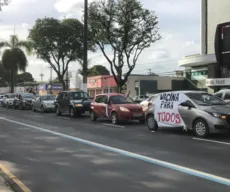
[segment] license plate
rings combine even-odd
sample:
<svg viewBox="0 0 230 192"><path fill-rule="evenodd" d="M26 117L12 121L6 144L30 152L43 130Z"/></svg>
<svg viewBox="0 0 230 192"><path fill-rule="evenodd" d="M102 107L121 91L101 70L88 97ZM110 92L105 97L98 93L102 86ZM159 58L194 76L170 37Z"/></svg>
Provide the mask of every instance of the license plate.
<svg viewBox="0 0 230 192"><path fill-rule="evenodd" d="M132 116L137 117L142 117L142 114L135 114Z"/></svg>

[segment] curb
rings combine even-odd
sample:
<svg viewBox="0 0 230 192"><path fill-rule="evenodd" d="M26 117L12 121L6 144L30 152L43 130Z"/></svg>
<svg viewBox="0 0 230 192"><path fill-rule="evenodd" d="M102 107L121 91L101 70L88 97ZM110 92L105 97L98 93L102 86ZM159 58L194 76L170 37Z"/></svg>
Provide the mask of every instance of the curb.
<svg viewBox="0 0 230 192"><path fill-rule="evenodd" d="M1 164L0 165L0 176L4 177L3 178L9 185L13 191L18 192L30 192L32 191L28 188L15 176L5 167Z"/></svg>

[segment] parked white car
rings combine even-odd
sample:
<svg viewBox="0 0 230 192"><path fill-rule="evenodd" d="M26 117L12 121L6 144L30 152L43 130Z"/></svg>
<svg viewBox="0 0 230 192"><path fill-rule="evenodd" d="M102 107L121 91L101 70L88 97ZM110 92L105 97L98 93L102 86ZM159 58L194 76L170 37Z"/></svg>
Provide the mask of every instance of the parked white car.
<svg viewBox="0 0 230 192"><path fill-rule="evenodd" d="M220 98L225 101L225 102L230 103L230 89L224 89L219 91L215 93L214 94L214 95Z"/></svg>
<svg viewBox="0 0 230 192"><path fill-rule="evenodd" d="M137 95L139 96L135 96L133 99L133 101L136 101L134 102L139 103L147 99L148 97L149 99L149 96L143 95Z"/></svg>
<svg viewBox="0 0 230 192"><path fill-rule="evenodd" d="M3 107L5 107L9 108L13 106L14 101L16 94L12 93L7 93L9 94L5 94L3 98L3 102L1 103L3 103Z"/></svg>
<svg viewBox="0 0 230 192"><path fill-rule="evenodd" d="M0 95L0 106L1 106L3 101L4 95Z"/></svg>
<svg viewBox="0 0 230 192"><path fill-rule="evenodd" d="M157 94L150 96L149 98L141 102L140 105L142 106L143 110L144 111L148 110L147 109L157 97L159 95Z"/></svg>

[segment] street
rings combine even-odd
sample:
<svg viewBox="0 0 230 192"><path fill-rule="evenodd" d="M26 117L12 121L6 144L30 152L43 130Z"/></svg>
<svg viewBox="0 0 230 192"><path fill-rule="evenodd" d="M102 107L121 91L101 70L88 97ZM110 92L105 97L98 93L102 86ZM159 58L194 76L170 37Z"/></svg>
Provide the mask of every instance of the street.
<svg viewBox="0 0 230 192"><path fill-rule="evenodd" d="M230 186L230 157L229 153L230 147L230 136L216 135L212 136L206 140L194 138L192 134L188 134L178 130L173 130L166 129L151 133L143 124L137 123L131 123L127 125L122 125L117 127L111 126L109 121L101 121L93 122L86 116L72 119L68 117L58 117L52 113L35 113L27 110L23 111L0 108L0 162L25 184L32 192L115 192L119 191L146 192L154 191L161 192L183 192L204 191L215 192L219 191L224 192L229 192Z"/></svg>

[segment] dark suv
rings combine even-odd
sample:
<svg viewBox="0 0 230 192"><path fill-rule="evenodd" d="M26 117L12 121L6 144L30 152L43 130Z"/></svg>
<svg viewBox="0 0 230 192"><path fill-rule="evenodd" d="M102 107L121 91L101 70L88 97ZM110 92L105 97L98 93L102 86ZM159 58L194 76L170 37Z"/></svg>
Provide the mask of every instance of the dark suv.
<svg viewBox="0 0 230 192"><path fill-rule="evenodd" d="M85 113L86 111L90 111L91 101L91 99L87 93L83 91L64 91L59 93L58 92L55 103L56 113L57 115L68 114L72 117L78 116Z"/></svg>

